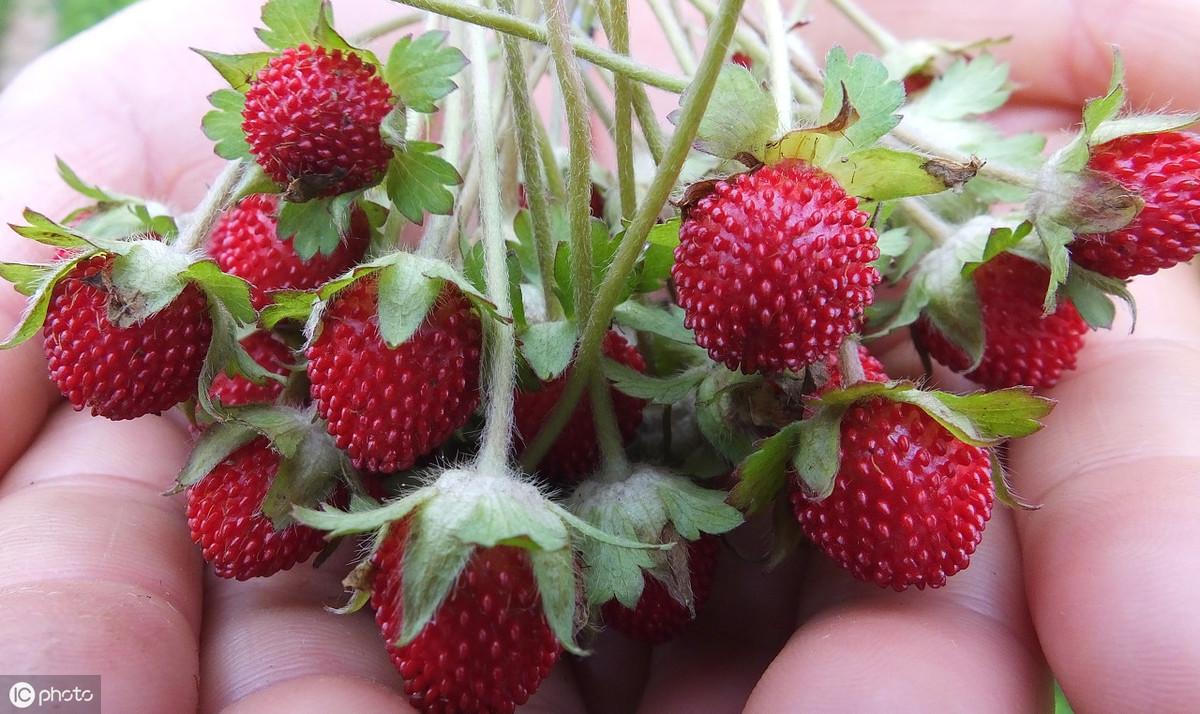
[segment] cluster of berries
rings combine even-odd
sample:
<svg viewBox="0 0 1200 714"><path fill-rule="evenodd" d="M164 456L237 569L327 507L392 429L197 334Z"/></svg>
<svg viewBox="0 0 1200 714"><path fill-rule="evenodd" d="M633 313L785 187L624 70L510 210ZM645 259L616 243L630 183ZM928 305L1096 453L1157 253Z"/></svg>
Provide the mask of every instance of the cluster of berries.
<svg viewBox="0 0 1200 714"><path fill-rule="evenodd" d="M979 167L907 161L902 183L864 185L904 158L898 150L837 144L869 121L852 107L887 105L847 93L845 54L830 53L825 90L843 110L820 126L744 145L713 134L697 141L718 159L750 163L743 172L718 162L711 177L685 190L678 218L664 216L629 285L619 329L602 319L601 362L613 408L604 411L585 394L554 424L577 370L598 367L571 362L586 316L572 313L568 243L555 237L554 277L524 267L511 276L515 296L536 279L554 284L563 314L533 307L499 316L465 246L460 261L443 261L397 245L398 222L451 211L458 172L405 130L414 113L433 111L466 61L438 32L402 40L385 65L335 34L327 6L316 0L271 0L302 9L314 27L270 27L262 36L272 51L240 56L204 54L232 85L216 95L204 126L232 167L216 215L177 223L152 206L87 186L63 165L63 177L96 202L58 222L29 211L20 234L58 249L49 265L3 264L1 273L31 300L7 347L41 332L51 379L75 408L117 421L184 407L199 437L180 478L193 539L218 576L240 580L271 575L312 559L341 537L362 534L367 555L348 578L358 607L369 603L413 705L429 712L511 712L534 692L586 622L578 600L602 623L653 644L670 640L691 622L713 586L721 535L777 498L789 498L797 529L853 576L892 589L939 587L969 564L997 500L1013 504L995 446L1037 430L1051 404L1030 391L1053 386L1074 364L1095 310L1084 306L1079 279L1118 294L1127 279L1187 261L1200 250L1200 138L1176 131L1109 131L1104 142L1086 134L1030 191L1031 222L1005 227L983 215L983 232L969 222L909 254L883 249L887 232L920 230L920 222L904 223L903 201L970 183ZM492 386L483 379L495 324L514 324L521 348L507 423L526 468L569 498L554 501L510 464L463 467L477 450L475 419ZM860 341L875 326L911 326L917 349L995 392L950 395L892 379ZM717 89L745 96L717 103L752 116L767 96L748 55L737 53ZM1054 201L1069 186L1100 187L1130 199L1126 217L1073 213ZM608 463L597 420L615 417L614 434L640 461ZM915 297L888 315L876 315L876 288L887 278ZM594 188L590 209L606 250L626 227L604 224L606 192ZM654 448L639 434L682 419L691 424ZM533 251L522 191L515 264ZM696 480L714 464L735 483L730 493ZM896 101L886 118L906 100L899 80L875 88ZM939 90L937 77L910 86L911 97Z"/></svg>

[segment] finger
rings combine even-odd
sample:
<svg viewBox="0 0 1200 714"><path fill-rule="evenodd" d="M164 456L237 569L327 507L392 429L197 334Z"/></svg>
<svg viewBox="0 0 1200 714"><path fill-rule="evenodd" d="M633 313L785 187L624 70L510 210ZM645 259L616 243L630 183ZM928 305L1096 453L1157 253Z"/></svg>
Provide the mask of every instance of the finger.
<svg viewBox="0 0 1200 714"><path fill-rule="evenodd" d="M995 513L969 569L955 575L944 589L895 593L856 581L821 555L814 555L806 578L801 610L802 623L761 679L744 711L750 713L788 711L821 712L864 711L961 711L965 702L972 712L1046 711L1050 701L1050 682L1030 627L1021 585L1018 549L1010 513L1000 510Z"/></svg>
<svg viewBox="0 0 1200 714"><path fill-rule="evenodd" d="M118 423L86 417L63 408L51 415L41 436L14 466L0 493L0 616L0 670L15 673L101 675L106 711L177 711L196 707L197 641L200 619L200 559L189 538L178 501L160 495L185 455L189 442L182 432L166 420L154 418Z"/></svg>
<svg viewBox="0 0 1200 714"><path fill-rule="evenodd" d="M1200 410L1200 377L1194 368L1200 355L1200 284L1195 271L1177 269L1134 284L1143 316L1134 335L1095 335L1080 356L1080 369L1051 392L1059 402L1044 431L1013 446L1011 464L1016 483L1026 497L1042 504L1041 510L1019 516L1028 593L1036 627L1049 662L1071 702L1081 711L1182 711L1191 709L1200 693L1200 624L1195 615L1194 593L1200 585L1200 551L1190 545L1200 540L1200 445L1194 435Z"/></svg>

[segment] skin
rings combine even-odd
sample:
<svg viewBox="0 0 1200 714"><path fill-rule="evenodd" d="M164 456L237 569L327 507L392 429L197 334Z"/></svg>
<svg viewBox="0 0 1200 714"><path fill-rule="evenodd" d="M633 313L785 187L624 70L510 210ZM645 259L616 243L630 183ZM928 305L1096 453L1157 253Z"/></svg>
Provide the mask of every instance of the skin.
<svg viewBox="0 0 1200 714"><path fill-rule="evenodd" d="M1050 394L1061 401L1041 433L1012 446L1009 465L1019 493L1044 506L1037 512L997 511L971 567L939 591L896 594L853 581L818 555L800 554L768 574L753 561L763 549L761 523L731 538L713 599L691 631L653 653L612 633L601 636L593 658L557 669L527 711L602 712L1043 711L1050 707L1051 668L1079 712L1185 711L1200 698L1200 623L1192 605L1200 578L1200 445L1193 433L1200 393L1200 281L1189 267L1134 281L1141 316L1137 328L1090 335L1078 369ZM188 452L188 436L172 419L155 418L115 423L70 412L47 382L39 346L33 342L0 357L0 575L0 672L101 673L106 711L408 711L369 614L337 619L320 608L340 601L342 567L302 567L260 582L232 583L208 576L188 535L180 499L160 496ZM219 79L187 46L233 52L253 49L257 7L241 0L149 0L40 58L0 96L0 219L16 222L24 205L59 216L80 202L54 175L53 155L60 155L89 181L189 208L220 167L198 125ZM1200 108L1200 87L1190 81L1194 39L1184 30L1200 21L1200 6L1186 0L1057 0L983 0L971 2L867 3L898 36L1015 36L997 52L1012 62L1021 90L1005 124L1054 130L1077 120L1080 101L1103 90L1109 71L1108 42L1122 45L1135 106ZM865 49L860 36L821 4L803 35L818 49L832 42ZM387 1L339 3L339 21L350 33L397 12ZM646 63L671 65L651 19L639 18L632 45ZM0 250L6 261L41 257L30 244L5 231ZM893 375L917 371L911 351L899 346L886 355ZM0 320L12 324L21 310L19 295L0 290Z"/></svg>

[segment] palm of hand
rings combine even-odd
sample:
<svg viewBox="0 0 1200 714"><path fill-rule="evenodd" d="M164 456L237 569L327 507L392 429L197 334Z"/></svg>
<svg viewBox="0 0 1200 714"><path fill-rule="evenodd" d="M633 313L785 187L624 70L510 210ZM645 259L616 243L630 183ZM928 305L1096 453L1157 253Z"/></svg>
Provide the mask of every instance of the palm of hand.
<svg viewBox="0 0 1200 714"><path fill-rule="evenodd" d="M749 697L748 711L907 710L1031 711L1049 706L1049 663L1076 704L1086 710L1185 710L1200 696L1200 628L1189 599L1200 555L1185 545L1199 539L1200 486L1191 478L1200 454L1188 426L1200 403L1200 377L1187 368L1200 352L1200 281L1182 268L1136 284L1143 315L1136 336L1091 334L1078 371L1053 392L1062 402L1043 433L1014 447L1010 461L1021 492L1045 507L1032 515L998 512L973 566L942 591L899 595L853 583L817 556L764 575L757 565L726 558L717 590L697 625L680 640L651 655L616 636L603 638L592 660L558 669L528 707L535 711L737 711ZM159 496L188 450L186 434L166 418L115 424L64 410L45 380L37 346L0 354L1 439L0 573L0 672L102 673L106 709L125 711L237 710L392 711L406 707L370 617L335 618L320 609L340 597L339 568L297 569L260 583L207 582L177 501ZM218 164L198 126L215 76L186 46L228 49L251 40L256 4L151 1L45 57L0 97L0 137L10 168L0 179L0 207L9 221L28 203L52 215L64 213L73 199L53 173L53 154L60 154L91 180L186 207L193 204ZM1075 120L1079 101L1104 87L1109 40L1123 45L1136 101L1200 106L1200 92L1170 82L1185 73L1186 37L1162 35L1165 17L1182 28L1198 10L1185 2L952 4L929 0L922 10L878 7L899 35L1016 35L1002 54L1013 60L1023 103L1006 118L1015 127L1060 127ZM635 23L634 52L651 64L666 55L651 23ZM395 9L383 0L338 8L351 29ZM813 38L852 44L858 37L821 11ZM29 258L12 235L5 237L6 260ZM14 320L21 302L8 292L0 306ZM894 373L913 361L899 348L891 356Z"/></svg>

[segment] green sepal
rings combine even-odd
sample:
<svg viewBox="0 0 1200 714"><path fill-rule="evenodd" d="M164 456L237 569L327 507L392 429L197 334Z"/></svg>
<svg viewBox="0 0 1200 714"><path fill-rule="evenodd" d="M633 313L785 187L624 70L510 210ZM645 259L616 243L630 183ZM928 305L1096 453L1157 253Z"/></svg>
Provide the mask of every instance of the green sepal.
<svg viewBox="0 0 1200 714"><path fill-rule="evenodd" d="M1070 259L1067 247L1074 239L1074 233L1068 228L1048 217L1034 215L1035 231L1045 253L1050 273L1050 278L1043 304L1044 314L1048 315L1054 312L1056 308L1058 289L1065 282L1070 270Z"/></svg>
<svg viewBox="0 0 1200 714"><path fill-rule="evenodd" d="M462 178L452 164L431 153L441 148L437 144L421 141L409 141L403 150L396 150L386 175L384 184L389 198L397 210L413 223L422 225L425 212L433 214L450 215L454 207L454 194L446 188L462 184Z"/></svg>
<svg viewBox="0 0 1200 714"><path fill-rule="evenodd" d="M732 391L739 386L757 378L717 368L703 379L696 391L696 415L697 425L705 439L731 464L740 463L753 449L753 436L740 428L733 413Z"/></svg>
<svg viewBox="0 0 1200 714"><path fill-rule="evenodd" d="M819 501L828 497L833 491L840 462L840 425L848 406L836 405L817 409L810 419L800 422L796 434L795 448L790 465L807 498Z"/></svg>
<svg viewBox="0 0 1200 714"><path fill-rule="evenodd" d="M475 549L475 544L463 541L456 537L452 529L430 519L423 518L423 509L412 514L404 557L404 576L402 584L402 606L404 617L400 633L392 644L402 647L412 642L432 619L447 597Z"/></svg>
<svg viewBox="0 0 1200 714"><path fill-rule="evenodd" d="M670 405L683 400L695 392L701 383L707 377L709 369L702 367L693 368L673 376L659 377L645 374L612 359L604 358L601 363L602 373L616 389L625 394L650 401L657 404Z"/></svg>
<svg viewBox="0 0 1200 714"><path fill-rule="evenodd" d="M242 125L245 106L245 95L233 89L221 89L209 95L209 102L214 108L205 114L202 119L202 130L206 137L215 142L214 151L220 157L229 160L237 160L251 158L250 147L246 140Z"/></svg>
<svg viewBox="0 0 1200 714"><path fill-rule="evenodd" d="M77 230L57 223L39 212L26 208L21 215L28 225L9 224L10 228L20 236L42 244L60 248L72 249L89 247L91 243Z"/></svg>
<svg viewBox="0 0 1200 714"><path fill-rule="evenodd" d="M111 270L108 305L108 319L116 326L124 328L141 322L160 311L176 299L186 286L185 273L192 261L191 257L157 240L132 241L127 251L115 257Z"/></svg>
<svg viewBox="0 0 1200 714"><path fill-rule="evenodd" d="M239 92L244 92L262 70L276 54L271 52L261 52L233 55L192 48L194 52L204 57L229 84L232 89Z"/></svg>
<svg viewBox="0 0 1200 714"><path fill-rule="evenodd" d="M314 199L301 202L281 201L277 218L276 233L280 240L291 239L293 248L301 259L307 261L319 252L326 255L333 253L350 230L352 215L356 201L362 196L359 191L330 198Z"/></svg>
<svg viewBox="0 0 1200 714"><path fill-rule="evenodd" d="M28 298L17 324L0 345L0 349L10 349L26 341L39 331L44 323L55 286L71 272L77 264L92 254L80 253L43 271L35 285L22 285L28 292Z"/></svg>
<svg viewBox="0 0 1200 714"><path fill-rule="evenodd" d="M857 54L851 62L843 48L835 46L826 55L824 95L818 123L829 123L839 116L846 101L852 106L857 119L846 127L838 142L840 146L833 154L844 154L851 150L869 147L895 127L901 121L897 113L904 100L902 84L889 78L887 68L876 58L866 54Z"/></svg>
<svg viewBox="0 0 1200 714"><path fill-rule="evenodd" d="M529 551L529 558L537 585L545 617L560 644L570 653L579 656L588 654L575 643L575 616L577 596L577 582L574 556L569 547L551 551L537 549Z"/></svg>
<svg viewBox="0 0 1200 714"><path fill-rule="evenodd" d="M94 184L90 184L82 180L74 170L60 157L55 156L58 175L67 185L78 193L99 203L107 203L128 202L136 200L131 197L112 193Z"/></svg>
<svg viewBox="0 0 1200 714"><path fill-rule="evenodd" d="M738 482L730 492L730 502L736 507L749 514L757 513L772 502L780 491L785 487L787 475L795 448L797 435L801 422L796 422L783 428L773 435L759 442L756 446L737 466Z"/></svg>
<svg viewBox="0 0 1200 714"><path fill-rule="evenodd" d="M976 260L968 260L963 263L961 274L964 278L969 278L980 267L997 256L1014 248L1027 236L1032 232L1033 226L1027 221L1023 221L1014 228L1009 226L999 226L992 228L987 237L982 255Z"/></svg>
<svg viewBox="0 0 1200 714"><path fill-rule="evenodd" d="M615 307L613 317L616 323L639 332L650 333L686 345L696 345L693 333L684 326L684 311L674 304L656 308L634 300L626 300Z"/></svg>
<svg viewBox="0 0 1200 714"><path fill-rule="evenodd" d="M697 131L694 147L700 151L725 159L738 159L746 155L762 161L766 146L778 129L776 112L770 95L746 68L728 62L721 67L715 83L710 101ZM678 111L668 116L672 122L677 121ZM680 101L684 102L688 96L686 90Z"/></svg>
<svg viewBox="0 0 1200 714"><path fill-rule="evenodd" d="M332 7L328 0L269 0L262 8L261 18L265 28L256 29L256 34L265 45L276 50L283 50L303 44L337 50L363 52L354 48L332 29ZM371 58L376 65L377 60Z"/></svg>
<svg viewBox="0 0 1200 714"><path fill-rule="evenodd" d="M1039 510L1042 505L1029 502L1022 498L1014 492L1009 481L1008 475L997 450L993 447L989 452L991 468L990 472L996 500L1011 508L1029 511Z"/></svg>
<svg viewBox="0 0 1200 714"><path fill-rule="evenodd" d="M247 424L234 422L215 423L207 428L192 448L187 461L177 476L174 485L167 493L172 494L178 493L199 482L233 453L258 437L259 433Z"/></svg>
<svg viewBox="0 0 1200 714"><path fill-rule="evenodd" d="M197 388L197 402L203 412L221 421L225 421L226 409L218 403L213 401L210 391L213 382L218 374L224 373L234 376L243 376L256 384L268 380L283 382L284 378L266 369L251 357L239 341L239 328L246 326L234 317L226 303L216 296L209 296L208 303L209 316L212 323L212 335L199 376Z"/></svg>
<svg viewBox="0 0 1200 714"><path fill-rule="evenodd" d="M446 283L454 284L485 316L504 321L512 320L510 316L500 316L495 309L495 305L458 271L445 261L405 252L399 252L392 255L388 264L381 267L379 278L379 319L381 335L388 346L393 348L407 341L418 329Z"/></svg>
<svg viewBox="0 0 1200 714"><path fill-rule="evenodd" d="M1131 315L1130 332L1136 327L1137 315L1136 301L1124 281L1089 270L1073 264L1064 287L1064 292L1078 310L1087 323L1093 328L1106 329L1111 328L1115 315L1115 308L1111 298L1116 297L1125 303Z"/></svg>
<svg viewBox="0 0 1200 714"><path fill-rule="evenodd" d="M569 365L574 354L578 328L574 321L566 320L554 320L530 325L517 336L522 354L537 378L543 382L553 380L564 372Z"/></svg>
<svg viewBox="0 0 1200 714"><path fill-rule="evenodd" d="M455 90L458 86L450 79L467 65L467 59L459 49L444 45L447 35L445 31L432 30L417 37L408 36L400 39L393 45L383 72L383 77L395 95L404 106L423 113L436 112L436 102Z"/></svg>
<svg viewBox="0 0 1200 714"><path fill-rule="evenodd" d="M338 477L351 469L348 458L338 448L324 426L309 419L300 439L286 449L275 441L275 447L281 454L280 464L260 507L261 512L270 519L276 530L281 530L293 524L292 509L297 506L315 504L328 496Z"/></svg>
<svg viewBox="0 0 1200 714"><path fill-rule="evenodd" d="M978 164L961 164L885 147L872 147L851 152L838 160L821 164L825 169L839 181L848 194L856 196L865 201L883 201L906 197L932 194L960 187L973 178L978 168Z"/></svg>
<svg viewBox="0 0 1200 714"><path fill-rule="evenodd" d="M406 108L402 105L397 103L385 116L380 125L380 134L385 144L395 150L404 151L407 146L407 138L406 134L408 125Z"/></svg>
<svg viewBox="0 0 1200 714"><path fill-rule="evenodd" d="M324 505L320 510L298 506L292 509L292 514L296 521L328 533L328 537L335 538L375 531L391 523L401 521L417 508L434 496L434 492L425 487L396 500L392 500L372 509L344 511Z"/></svg>
<svg viewBox="0 0 1200 714"><path fill-rule="evenodd" d="M19 293L27 297L33 296L38 288L46 278L47 274L54 271L54 267L49 265L41 264L13 263L0 263L0 278L12 284L14 289Z"/></svg>

